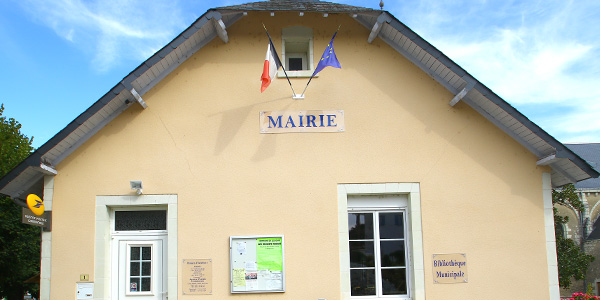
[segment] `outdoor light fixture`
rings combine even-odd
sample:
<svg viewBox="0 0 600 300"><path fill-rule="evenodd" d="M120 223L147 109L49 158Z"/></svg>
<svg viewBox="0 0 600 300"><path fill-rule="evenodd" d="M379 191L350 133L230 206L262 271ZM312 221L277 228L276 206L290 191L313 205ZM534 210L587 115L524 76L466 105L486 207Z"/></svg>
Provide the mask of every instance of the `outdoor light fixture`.
<svg viewBox="0 0 600 300"><path fill-rule="evenodd" d="M130 181L130 186L132 190L136 190L137 194L140 195L142 194L143 185L141 180L137 180L139 181Z"/></svg>

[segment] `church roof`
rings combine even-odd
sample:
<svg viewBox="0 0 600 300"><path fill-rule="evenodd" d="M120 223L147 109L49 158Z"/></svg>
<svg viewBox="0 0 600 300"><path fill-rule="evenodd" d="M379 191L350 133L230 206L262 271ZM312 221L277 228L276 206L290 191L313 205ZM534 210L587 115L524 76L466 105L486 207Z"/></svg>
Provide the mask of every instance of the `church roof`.
<svg viewBox="0 0 600 300"><path fill-rule="evenodd" d="M576 144L565 144L569 148L583 159L596 170L599 170L600 166L600 143L580 143ZM576 183L575 186L578 189L600 189L600 178L591 178Z"/></svg>

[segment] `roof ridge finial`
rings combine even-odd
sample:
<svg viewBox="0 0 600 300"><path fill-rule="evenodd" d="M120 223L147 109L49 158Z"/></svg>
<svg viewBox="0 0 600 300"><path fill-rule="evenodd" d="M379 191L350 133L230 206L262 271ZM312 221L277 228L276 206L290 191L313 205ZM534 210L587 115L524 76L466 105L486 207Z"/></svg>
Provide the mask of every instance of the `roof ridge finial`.
<svg viewBox="0 0 600 300"><path fill-rule="evenodd" d="M379 5L381 9L382 10L383 10L384 4L383 0L381 0L379 4Z"/></svg>

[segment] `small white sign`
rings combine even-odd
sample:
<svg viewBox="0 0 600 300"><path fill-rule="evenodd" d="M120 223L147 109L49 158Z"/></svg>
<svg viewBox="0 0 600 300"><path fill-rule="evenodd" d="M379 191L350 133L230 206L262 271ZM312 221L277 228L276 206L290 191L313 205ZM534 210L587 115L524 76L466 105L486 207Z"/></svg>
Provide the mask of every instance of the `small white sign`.
<svg viewBox="0 0 600 300"><path fill-rule="evenodd" d="M315 132L345 132L344 114L344 110L308 110L304 111L260 111L260 133L292 133Z"/></svg>
<svg viewBox="0 0 600 300"><path fill-rule="evenodd" d="M77 295L76 299L93 299L93 283L77 283Z"/></svg>

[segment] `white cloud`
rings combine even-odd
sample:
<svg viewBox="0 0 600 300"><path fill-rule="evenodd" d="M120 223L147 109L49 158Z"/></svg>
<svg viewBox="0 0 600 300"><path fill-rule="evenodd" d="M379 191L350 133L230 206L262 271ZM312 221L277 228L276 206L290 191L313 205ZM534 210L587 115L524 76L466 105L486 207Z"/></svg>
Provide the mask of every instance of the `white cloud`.
<svg viewBox="0 0 600 300"><path fill-rule="evenodd" d="M173 38L184 28L188 25L183 19L181 10L175 1L161 0L153 0L150 5L147 1L135 0L97 0L93 1L73 0L27 0L21 2L22 7L31 14L34 19L51 28L61 37L86 51L91 56L93 69L99 72L106 72L118 64L123 59L129 60L142 61L152 54L149 49L159 49Z"/></svg>
<svg viewBox="0 0 600 300"><path fill-rule="evenodd" d="M593 46L574 43L552 43L527 45L523 40L530 40L525 30L517 31L503 30L487 40L474 41L462 44L446 40L439 43L444 52L477 78L489 86L497 93L513 104L538 103L560 103L577 99L585 99L591 96L590 92L600 99L600 91L593 88L600 85L599 78L575 75L569 72L571 67L577 63L585 61L592 51Z"/></svg>
<svg viewBox="0 0 600 300"><path fill-rule="evenodd" d="M592 0L570 1L556 0L534 1L446 1L422 0L414 5L408 6L394 2L395 8L387 8L401 20L503 98L519 109L528 108L528 117L557 138L562 141L600 141L600 89L600 40L596 37L600 27L600 19L596 16L600 8L600 1ZM530 109L537 107L538 111Z"/></svg>

